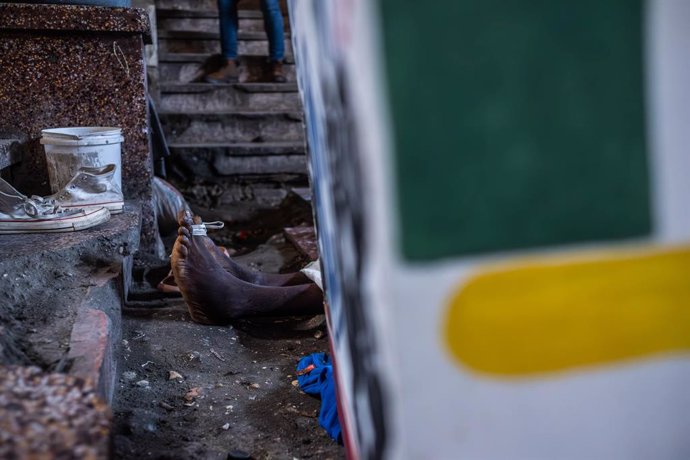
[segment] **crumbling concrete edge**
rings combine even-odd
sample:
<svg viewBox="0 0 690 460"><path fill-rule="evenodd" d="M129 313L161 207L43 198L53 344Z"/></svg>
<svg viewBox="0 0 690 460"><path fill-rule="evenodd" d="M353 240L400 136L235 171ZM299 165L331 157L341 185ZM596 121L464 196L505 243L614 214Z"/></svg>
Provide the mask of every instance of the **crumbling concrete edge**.
<svg viewBox="0 0 690 460"><path fill-rule="evenodd" d="M68 358L72 363L69 374L92 382L99 396L105 401L110 403L114 386L113 377L115 373L114 364L112 358L112 329L111 322L107 315L102 311L84 307L78 314L71 336Z"/></svg>
<svg viewBox="0 0 690 460"><path fill-rule="evenodd" d="M71 332L70 347L67 358L70 364L69 374L91 381L102 399L109 404L112 402L117 372L116 366L117 360L115 355L117 345L121 337L121 313L124 300L122 288L122 265L118 264L94 274L91 280L95 283L90 287L84 300L80 306Z"/></svg>

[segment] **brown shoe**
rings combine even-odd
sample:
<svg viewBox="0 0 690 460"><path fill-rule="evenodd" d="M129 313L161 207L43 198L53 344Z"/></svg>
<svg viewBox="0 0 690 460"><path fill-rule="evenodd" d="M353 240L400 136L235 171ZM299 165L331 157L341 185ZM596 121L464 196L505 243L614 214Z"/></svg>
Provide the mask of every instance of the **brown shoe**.
<svg viewBox="0 0 690 460"><path fill-rule="evenodd" d="M237 82L239 77L239 72L237 64L235 60L231 59L227 59L225 65L217 71L205 75L204 80L209 83L224 83Z"/></svg>
<svg viewBox="0 0 690 460"><path fill-rule="evenodd" d="M283 68L283 63L277 61L271 63L271 75L274 82L281 83L287 82L287 79L284 73Z"/></svg>

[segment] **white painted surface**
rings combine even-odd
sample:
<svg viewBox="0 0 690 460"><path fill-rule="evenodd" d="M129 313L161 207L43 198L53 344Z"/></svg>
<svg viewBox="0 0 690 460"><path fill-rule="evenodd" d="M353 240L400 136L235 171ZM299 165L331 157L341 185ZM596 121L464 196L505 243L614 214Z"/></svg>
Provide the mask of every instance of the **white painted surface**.
<svg viewBox="0 0 690 460"><path fill-rule="evenodd" d="M654 203L657 215L657 230L665 240L677 242L690 240L690 0L650 0L648 4L647 43L649 122L650 145L656 161L651 165L654 175Z"/></svg>
<svg viewBox="0 0 690 460"><path fill-rule="evenodd" d="M458 259L438 263L410 265L399 259L396 206L392 170L394 148L387 109L377 13L371 1L344 0L332 13L351 16L351 20L330 24L350 39L338 51L346 58L350 94L355 112L364 180L370 252L365 260L367 277L363 288L368 313L378 333L379 365L386 377L387 421L390 430L387 459L549 460L554 459L689 459L690 451L690 355L681 353L653 356L605 366L594 366L522 379L496 379L475 373L452 360L444 345L442 329L449 297L468 276L481 266L534 254L585 257L588 249L636 247L639 243L665 245L687 241L690 236L690 160L690 25L690 0L650 0L648 29L649 123L654 179L655 234L650 240L625 242L614 245L593 244L507 253L486 258ZM350 383L352 376L351 357L337 328L341 318L331 318L348 424L358 423ZM293 29L296 33L317 34L307 0L300 0L299 21ZM329 73L316 54L306 57L309 72ZM318 193L328 193L328 180L316 177ZM325 227L327 240L339 238L337 229ZM365 444L369 426L360 426ZM336 312L348 306L336 305Z"/></svg>

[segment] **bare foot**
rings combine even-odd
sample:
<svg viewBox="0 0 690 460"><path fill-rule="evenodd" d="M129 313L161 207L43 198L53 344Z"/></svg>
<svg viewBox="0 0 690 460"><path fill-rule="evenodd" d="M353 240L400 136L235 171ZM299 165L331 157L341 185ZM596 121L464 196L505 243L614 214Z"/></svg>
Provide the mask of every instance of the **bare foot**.
<svg viewBox="0 0 690 460"><path fill-rule="evenodd" d="M313 283L313 281L302 272L298 272L286 274L275 274L258 272L247 268L236 262L230 257L225 249L216 245L208 236L198 236L206 246L209 251L216 259L229 273L243 281L264 286L288 286ZM179 231L189 238L189 231L185 227L181 226ZM198 225L202 223L202 219L198 216L194 216L193 220L194 224Z"/></svg>
<svg viewBox="0 0 690 460"><path fill-rule="evenodd" d="M208 237L192 235L193 218L188 212L180 216L180 228L173 250L171 263L175 280L187 304L193 320L205 324L225 324L240 317L315 314L323 312L323 298L321 290L314 283L294 286L262 286L244 281L233 275L219 262L218 255L220 251L215 244L211 248L206 241Z"/></svg>

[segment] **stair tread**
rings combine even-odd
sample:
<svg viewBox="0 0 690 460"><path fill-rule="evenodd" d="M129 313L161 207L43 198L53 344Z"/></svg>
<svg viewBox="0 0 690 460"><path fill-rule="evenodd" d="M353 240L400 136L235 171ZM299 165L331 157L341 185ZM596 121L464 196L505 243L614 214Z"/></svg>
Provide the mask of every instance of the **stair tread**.
<svg viewBox="0 0 690 460"><path fill-rule="evenodd" d="M243 90L247 92L298 92L298 86L296 82L278 83L249 82L248 82L244 83L237 83L236 87Z"/></svg>
<svg viewBox="0 0 690 460"><path fill-rule="evenodd" d="M282 83L260 82L231 83L213 84L200 82L196 83L168 81L170 82L161 82L159 86L161 93L201 93L226 88L232 88L251 93L276 93L297 92L298 88L295 82Z"/></svg>
<svg viewBox="0 0 690 460"><path fill-rule="evenodd" d="M156 15L160 18L218 18L218 10L195 10L179 9L163 8L161 9L156 9ZM238 10L238 19L262 19L264 14L259 10Z"/></svg>
<svg viewBox="0 0 690 460"><path fill-rule="evenodd" d="M159 63L203 63L213 54L209 53L160 53L158 59ZM285 57L284 64L289 65L294 65L294 61L288 56ZM241 61L244 56L240 56Z"/></svg>
<svg viewBox="0 0 690 460"><path fill-rule="evenodd" d="M305 147L303 142L291 142L264 142L260 143L256 142L241 142L237 143L223 142L192 143L172 143L168 145L172 149L195 148L224 148L241 151L242 150L250 151L255 150L269 150L277 152L281 151L298 152L305 152Z"/></svg>
<svg viewBox="0 0 690 460"><path fill-rule="evenodd" d="M160 30L158 33L158 39L185 39L208 40L220 40L220 35L219 31L202 31L180 30ZM238 40L253 41L267 41L268 38L265 32L252 32L240 31L237 35ZM286 32L286 38L290 37Z"/></svg>
<svg viewBox="0 0 690 460"><path fill-rule="evenodd" d="M191 116L237 116L249 118L257 118L267 116L273 117L278 116L285 116L289 117L302 118L303 112L297 110L275 111L248 111L244 110L240 111L228 110L200 110L198 111L160 111L158 112L160 116L182 116L186 115Z"/></svg>

